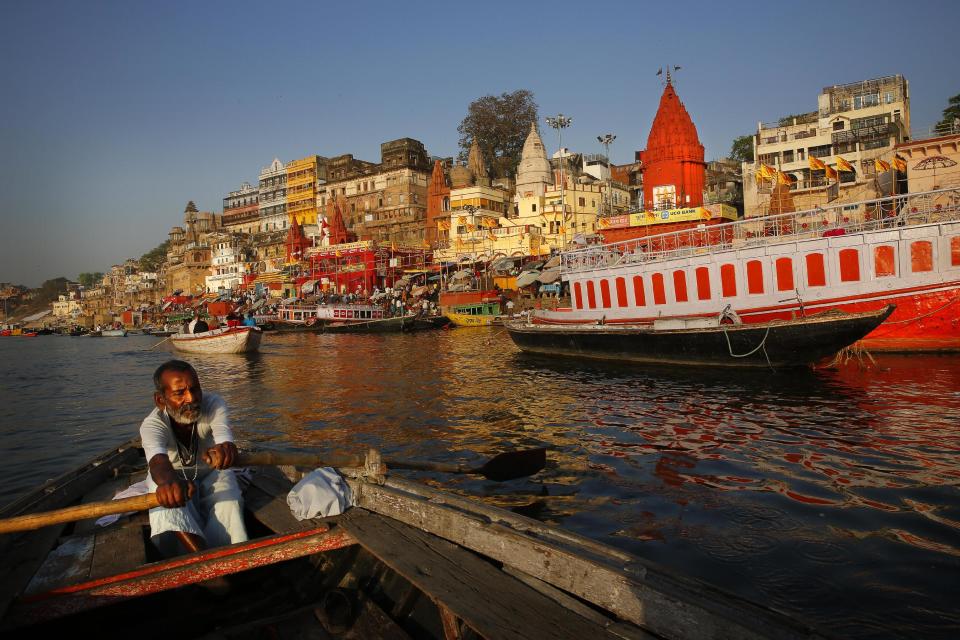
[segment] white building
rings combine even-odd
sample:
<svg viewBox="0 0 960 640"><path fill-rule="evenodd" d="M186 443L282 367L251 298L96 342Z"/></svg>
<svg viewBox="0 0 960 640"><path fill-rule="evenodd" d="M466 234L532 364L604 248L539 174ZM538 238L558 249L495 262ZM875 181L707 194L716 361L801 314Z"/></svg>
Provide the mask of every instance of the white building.
<svg viewBox="0 0 960 640"><path fill-rule="evenodd" d="M286 197L286 188L287 180L286 165L275 157L273 161L269 166L263 168L259 175L259 187L258 191L259 227L257 231L263 232L286 229L288 225Z"/></svg>
<svg viewBox="0 0 960 640"><path fill-rule="evenodd" d="M208 239L211 246L211 275L206 276L205 283L207 292L215 293L240 290L243 286L243 277L246 272L246 259L245 244L242 237L237 235L221 233L212 235Z"/></svg>
<svg viewBox="0 0 960 640"><path fill-rule="evenodd" d="M786 174L791 181L790 192L797 210L811 208L836 200L861 200L888 195L892 179L877 179L874 160L879 159L889 162L893 154L893 147L907 136L910 129L910 115L908 81L899 74L855 83L825 87L818 97L817 111L782 117L777 123L759 123L753 142L755 163L743 163L745 215L749 217L768 214L771 193L778 180L756 181L756 172L762 163ZM838 155L847 161L856 171L839 173L839 185L822 171L811 169L810 157L816 158L835 171Z"/></svg>

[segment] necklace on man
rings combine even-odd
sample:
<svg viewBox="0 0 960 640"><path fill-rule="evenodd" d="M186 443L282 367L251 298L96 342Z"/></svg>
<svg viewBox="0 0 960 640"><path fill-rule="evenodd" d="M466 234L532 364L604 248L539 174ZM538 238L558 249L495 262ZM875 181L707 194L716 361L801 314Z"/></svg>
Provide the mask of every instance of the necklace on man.
<svg viewBox="0 0 960 640"><path fill-rule="evenodd" d="M197 423L193 421L191 430L190 443L186 447L181 444L180 439L175 436L175 440L177 445L178 456L181 462L181 473L185 480L192 482L196 480L198 473L198 461L197 456L198 450ZM186 467L193 464L193 471L192 478L187 478Z"/></svg>

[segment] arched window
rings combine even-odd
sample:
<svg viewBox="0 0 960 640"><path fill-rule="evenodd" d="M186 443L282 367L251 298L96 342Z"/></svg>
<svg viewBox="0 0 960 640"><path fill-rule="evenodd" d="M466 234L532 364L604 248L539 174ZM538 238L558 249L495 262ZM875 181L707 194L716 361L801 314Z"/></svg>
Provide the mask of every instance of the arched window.
<svg viewBox="0 0 960 640"><path fill-rule="evenodd" d="M874 271L876 277L887 277L896 275L896 270L895 251L893 246L887 245L874 247Z"/></svg>
<svg viewBox="0 0 960 640"><path fill-rule="evenodd" d="M859 250L850 248L852 249L844 249L839 252L840 272L840 278L842 282L853 282L860 281Z"/></svg>
<svg viewBox="0 0 960 640"><path fill-rule="evenodd" d="M609 283L607 279L602 279L600 282L601 296L601 300L603 308L611 308L611 295L610 290Z"/></svg>
<svg viewBox="0 0 960 640"><path fill-rule="evenodd" d="M737 294L737 289L735 269L734 264L723 264L720 270L721 276L722 293L723 297L735 297Z"/></svg>
<svg viewBox="0 0 960 640"><path fill-rule="evenodd" d="M662 305L666 303L664 280L662 273L654 273L652 276L652 281L654 301L654 305Z"/></svg>
<svg viewBox="0 0 960 640"><path fill-rule="evenodd" d="M587 282L587 289L588 305L590 309L596 309L596 299L595 286L593 280Z"/></svg>
<svg viewBox="0 0 960 640"><path fill-rule="evenodd" d="M950 244L951 262L951 266L960 266L960 236L955 236L951 238Z"/></svg>
<svg viewBox="0 0 960 640"><path fill-rule="evenodd" d="M642 276L633 276L633 284L635 300L637 306L645 306L645 291Z"/></svg>
<svg viewBox="0 0 960 640"><path fill-rule="evenodd" d="M574 294L575 306L579 309L583 309L582 291L581 282L574 282Z"/></svg>
<svg viewBox="0 0 960 640"><path fill-rule="evenodd" d="M711 299L709 269L706 267L699 267L695 270L698 299L701 300L707 300Z"/></svg>
<svg viewBox="0 0 960 640"><path fill-rule="evenodd" d="M928 272L933 270L933 262L932 243L928 241L916 241L911 243L911 267L913 272Z"/></svg>
<svg viewBox="0 0 960 640"><path fill-rule="evenodd" d="M806 255L805 257L807 276L807 285L810 287L818 287L825 286L826 282L824 260L823 254L816 253Z"/></svg>
<svg viewBox="0 0 960 640"><path fill-rule="evenodd" d="M748 294L764 294L762 263L758 260L752 260L747 262L746 267L747 273Z"/></svg>
<svg viewBox="0 0 960 640"><path fill-rule="evenodd" d="M673 278L675 297L677 302L687 302L688 300L685 273L683 270L677 270L673 272Z"/></svg>
<svg viewBox="0 0 960 640"><path fill-rule="evenodd" d="M791 258L783 257L777 259L775 265L776 265L777 287L777 291L789 291L794 290L793 264Z"/></svg>
<svg viewBox="0 0 960 640"><path fill-rule="evenodd" d="M615 284L617 295L617 303L619 307L623 308L628 306L626 284L625 279L621 277L616 277Z"/></svg>

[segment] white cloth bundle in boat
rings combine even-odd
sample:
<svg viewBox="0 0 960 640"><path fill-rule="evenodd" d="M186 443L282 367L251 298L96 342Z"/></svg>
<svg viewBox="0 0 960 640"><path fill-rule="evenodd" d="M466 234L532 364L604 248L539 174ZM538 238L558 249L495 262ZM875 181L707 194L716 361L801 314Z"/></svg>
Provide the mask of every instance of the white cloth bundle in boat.
<svg viewBox="0 0 960 640"><path fill-rule="evenodd" d="M287 501L293 515L299 520L303 520L321 516L338 515L354 504L352 493L349 486L336 470L330 467L316 469L308 474L292 488L287 497Z"/></svg>

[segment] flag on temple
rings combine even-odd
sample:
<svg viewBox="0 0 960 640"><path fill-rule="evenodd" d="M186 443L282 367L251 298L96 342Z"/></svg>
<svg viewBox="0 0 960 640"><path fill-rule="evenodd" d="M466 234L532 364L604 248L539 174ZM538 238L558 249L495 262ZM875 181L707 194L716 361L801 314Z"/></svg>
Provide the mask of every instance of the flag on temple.
<svg viewBox="0 0 960 640"><path fill-rule="evenodd" d="M877 173L881 173L889 171L891 167L890 163L884 161L876 158L874 162Z"/></svg>
<svg viewBox="0 0 960 640"><path fill-rule="evenodd" d="M829 166L825 166L826 177L833 180L838 180L838 174L836 170Z"/></svg>
<svg viewBox="0 0 960 640"><path fill-rule="evenodd" d="M840 156L836 156L835 159L836 159L837 169L844 172L854 172L854 168L850 164L850 163Z"/></svg>
<svg viewBox="0 0 960 640"><path fill-rule="evenodd" d="M471 232L476 231L476 225L472 224L467 224L466 227L468 232Z"/></svg>
<svg viewBox="0 0 960 640"><path fill-rule="evenodd" d="M905 172L907 169L907 164L905 160L899 156L894 156L893 160L893 164L897 171L901 172Z"/></svg>
<svg viewBox="0 0 960 640"><path fill-rule="evenodd" d="M466 224L466 217L464 216L458 216L458 223L462 225L465 224Z"/></svg>
<svg viewBox="0 0 960 640"><path fill-rule="evenodd" d="M564 234L566 233L566 229L564 226L560 226L558 230L559 235L560 234Z"/></svg>
<svg viewBox="0 0 960 640"><path fill-rule="evenodd" d="M338 250L335 251L335 256L338 258L342 256L341 252Z"/></svg>
<svg viewBox="0 0 960 640"><path fill-rule="evenodd" d="M495 234L492 231L488 233L488 239L495 242L497 239Z"/></svg>
<svg viewBox="0 0 960 640"><path fill-rule="evenodd" d="M765 164L761 163L758 173L763 179L772 179L776 176L777 170L770 166Z"/></svg>
<svg viewBox="0 0 960 640"><path fill-rule="evenodd" d="M808 163L811 170L826 170L826 166L824 162L818 158L809 155L808 159Z"/></svg>
<svg viewBox="0 0 960 640"><path fill-rule="evenodd" d="M787 175L781 171L777 171L776 174L778 184L790 186L788 185L793 184Z"/></svg>

